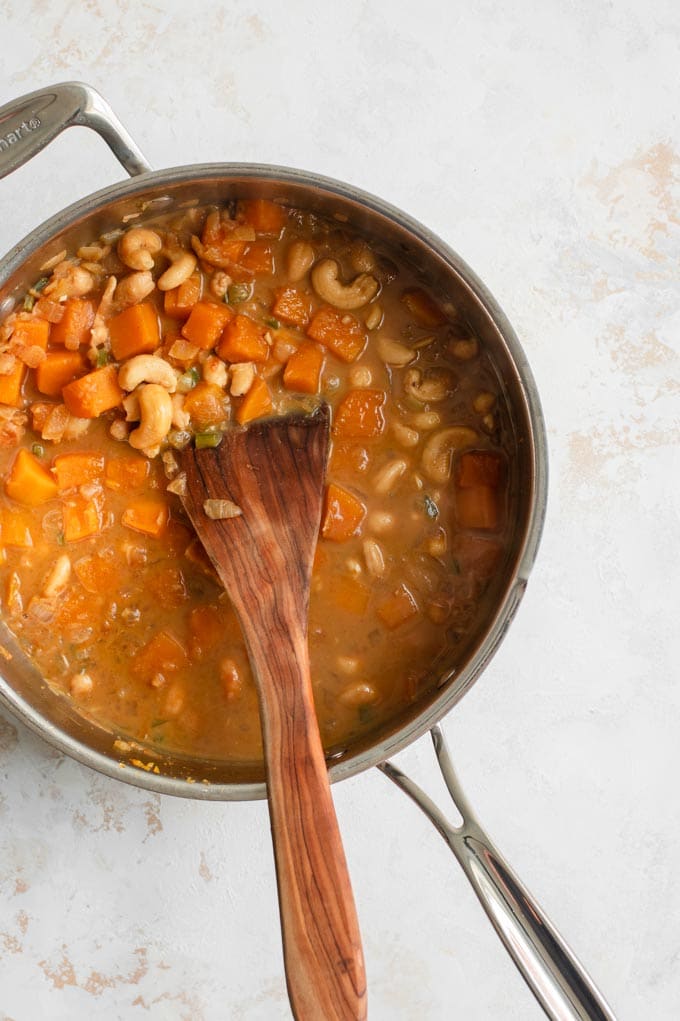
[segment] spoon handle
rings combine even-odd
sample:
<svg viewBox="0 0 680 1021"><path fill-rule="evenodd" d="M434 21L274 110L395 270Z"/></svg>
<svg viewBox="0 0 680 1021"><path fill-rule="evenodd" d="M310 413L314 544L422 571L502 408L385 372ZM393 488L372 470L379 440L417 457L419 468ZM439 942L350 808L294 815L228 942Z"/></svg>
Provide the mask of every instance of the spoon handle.
<svg viewBox="0 0 680 1021"><path fill-rule="evenodd" d="M290 1002L297 1021L360 1021L366 1017L366 985L360 934L347 867L330 790L326 766L313 705L305 627L294 607L288 613L285 602L269 600L265 595L254 615L242 621L253 668L258 675L263 733L267 753L270 818L275 857L286 972Z"/></svg>

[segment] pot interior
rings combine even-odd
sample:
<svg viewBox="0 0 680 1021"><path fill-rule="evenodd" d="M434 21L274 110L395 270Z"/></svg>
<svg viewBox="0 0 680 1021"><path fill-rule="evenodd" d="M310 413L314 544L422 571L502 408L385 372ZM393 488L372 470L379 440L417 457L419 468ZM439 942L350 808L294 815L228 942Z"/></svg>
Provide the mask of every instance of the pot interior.
<svg viewBox="0 0 680 1021"><path fill-rule="evenodd" d="M171 170L143 176L91 196L54 217L12 250L0 265L0 312L7 313L36 279L44 262L65 248L71 251L92 239L127 224L145 221L199 204L220 204L236 198L268 198L345 223L369 242L374 238L395 252L396 260L407 264L428 288L444 295L467 320L491 358L508 411L505 429L512 447L509 493L510 542L506 559L485 595L480 627L461 654L458 650L456 669L437 668L429 685L409 707L350 746L333 748L329 755L331 780L350 775L387 758L430 727L466 692L492 655L519 602L537 546L545 503L546 469L543 424L533 380L517 338L495 301L463 261L426 228L379 200L340 183L291 170L250 165L219 165ZM0 622L0 641L4 655L0 692L3 703L27 724L66 753L110 775L166 793L214 799L245 799L265 796L261 766L161 753L159 749L127 748L113 734L79 712L67 698L56 695L25 656L4 623Z"/></svg>

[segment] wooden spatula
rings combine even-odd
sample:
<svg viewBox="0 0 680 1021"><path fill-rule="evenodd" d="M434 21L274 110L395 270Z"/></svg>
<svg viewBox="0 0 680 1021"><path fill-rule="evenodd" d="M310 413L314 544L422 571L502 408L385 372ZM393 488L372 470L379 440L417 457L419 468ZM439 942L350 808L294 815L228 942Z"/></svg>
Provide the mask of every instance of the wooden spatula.
<svg viewBox="0 0 680 1021"><path fill-rule="evenodd" d="M180 462L186 477L185 508L230 597L241 624L258 688L288 990L293 1012L298 1021L346 1021L366 1018L366 984L360 936L346 863L332 801L312 695L307 637L310 578L320 522L329 437L329 409L325 405L309 416L302 413L255 423L250 428L227 433L218 448L184 450Z"/></svg>

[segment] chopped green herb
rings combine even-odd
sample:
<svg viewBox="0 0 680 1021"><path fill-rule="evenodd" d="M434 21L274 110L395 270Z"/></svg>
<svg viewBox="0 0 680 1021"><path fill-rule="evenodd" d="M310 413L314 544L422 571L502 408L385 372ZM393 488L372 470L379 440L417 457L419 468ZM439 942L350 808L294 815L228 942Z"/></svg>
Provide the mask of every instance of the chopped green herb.
<svg viewBox="0 0 680 1021"><path fill-rule="evenodd" d="M60 531L59 533L58 531L56 538L57 544L61 546L65 545L65 537L64 533Z"/></svg>
<svg viewBox="0 0 680 1021"><path fill-rule="evenodd" d="M431 497L425 494L423 498L426 515L431 519L436 519L439 515L439 510L437 505Z"/></svg>
<svg viewBox="0 0 680 1021"><path fill-rule="evenodd" d="M195 436L195 443L196 449L211 448L215 448L219 446L223 437L221 432L216 431L214 432L209 432L197 433Z"/></svg>
<svg viewBox="0 0 680 1021"><path fill-rule="evenodd" d="M107 349L103 348L100 348L96 350L95 363L96 367L104 367L109 363L110 359L110 355Z"/></svg>
<svg viewBox="0 0 680 1021"><path fill-rule="evenodd" d="M178 380L179 385L184 389L192 389L198 382L200 378L200 371L196 366L192 367L181 375Z"/></svg>
<svg viewBox="0 0 680 1021"><path fill-rule="evenodd" d="M154 728L159 727L165 725L168 721L168 719L154 719L151 723L151 727Z"/></svg>
<svg viewBox="0 0 680 1021"><path fill-rule="evenodd" d="M32 289L39 292L43 290L49 281L49 277L42 277L34 284Z"/></svg>
<svg viewBox="0 0 680 1021"><path fill-rule="evenodd" d="M45 453L45 449L43 445L39 443L34 443L32 446L32 453L37 457L43 457Z"/></svg>
<svg viewBox="0 0 680 1021"><path fill-rule="evenodd" d="M23 303L23 309L26 311L32 311L35 304L35 298L29 294L25 296Z"/></svg>
<svg viewBox="0 0 680 1021"><path fill-rule="evenodd" d="M280 329L281 325L280 321L274 317L268 316L264 318L264 322L269 326L274 329Z"/></svg>
<svg viewBox="0 0 680 1021"><path fill-rule="evenodd" d="M234 283L229 286L224 299L230 304L238 304L248 300L252 292L252 285L248 283Z"/></svg>

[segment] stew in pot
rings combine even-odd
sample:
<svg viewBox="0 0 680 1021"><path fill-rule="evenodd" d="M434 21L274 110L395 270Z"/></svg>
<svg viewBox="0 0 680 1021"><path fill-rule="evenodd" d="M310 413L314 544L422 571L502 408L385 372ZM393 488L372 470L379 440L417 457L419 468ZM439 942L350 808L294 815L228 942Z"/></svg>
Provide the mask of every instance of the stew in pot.
<svg viewBox="0 0 680 1021"><path fill-rule="evenodd" d="M183 479L174 453L186 445L217 446L225 430L326 400L332 410L332 444L321 533L312 581L310 647L316 706L324 745L330 753L394 717L455 663L483 620L485 597L502 565L508 540L508 479L513 467L507 414L497 376L483 346L446 296L432 292L398 256L338 222L264 200L196 208L121 229L50 261L18 307L0 325L0 588L4 620L51 687L122 738L189 754L243 761L261 758L256 692L237 621L181 506ZM239 511L220 505L209 510L219 516Z"/></svg>

